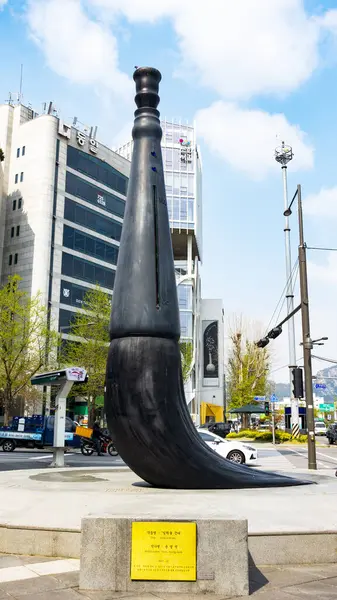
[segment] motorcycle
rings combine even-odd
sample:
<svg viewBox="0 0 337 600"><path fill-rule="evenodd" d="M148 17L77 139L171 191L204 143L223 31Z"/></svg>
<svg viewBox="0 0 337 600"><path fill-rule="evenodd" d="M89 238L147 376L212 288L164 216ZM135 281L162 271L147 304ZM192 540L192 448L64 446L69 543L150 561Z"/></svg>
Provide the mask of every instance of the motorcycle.
<svg viewBox="0 0 337 600"><path fill-rule="evenodd" d="M111 456L117 456L118 452L111 438L107 436L103 436L101 442L101 453L107 453ZM87 456L91 456L96 450L96 449L92 440L85 438L81 438L81 451L83 455Z"/></svg>

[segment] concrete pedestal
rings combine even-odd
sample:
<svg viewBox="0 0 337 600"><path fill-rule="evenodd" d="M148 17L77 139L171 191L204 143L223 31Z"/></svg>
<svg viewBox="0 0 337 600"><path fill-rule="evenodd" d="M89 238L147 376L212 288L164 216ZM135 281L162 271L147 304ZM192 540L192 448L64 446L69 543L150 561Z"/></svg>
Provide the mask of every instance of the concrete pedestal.
<svg viewBox="0 0 337 600"><path fill-rule="evenodd" d="M80 589L120 592L148 593L163 592L171 593L218 594L229 597L238 596L247 596L249 592L248 575L248 528L246 520L196 519L197 529L197 580L193 582L155 581L132 581L130 577L131 539L131 522L143 519L110 517L83 518L82 523ZM176 515L174 521L189 522L186 518L177 519Z"/></svg>

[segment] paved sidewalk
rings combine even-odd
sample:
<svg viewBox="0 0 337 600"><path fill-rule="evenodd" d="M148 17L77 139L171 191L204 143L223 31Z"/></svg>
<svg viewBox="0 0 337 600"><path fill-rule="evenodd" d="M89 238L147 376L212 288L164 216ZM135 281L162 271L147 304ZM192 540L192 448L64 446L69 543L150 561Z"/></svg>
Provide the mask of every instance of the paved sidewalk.
<svg viewBox="0 0 337 600"><path fill-rule="evenodd" d="M109 600L121 598L132 600L139 598L143 600L199 600L203 596L170 594L145 594L78 591L78 578L79 560L65 560L52 558L0 555L0 600ZM250 597L262 600L294 600L298 599L337 600L337 562L336 564L292 567L251 567L250 572ZM211 600L222 600L222 596L209 595Z"/></svg>

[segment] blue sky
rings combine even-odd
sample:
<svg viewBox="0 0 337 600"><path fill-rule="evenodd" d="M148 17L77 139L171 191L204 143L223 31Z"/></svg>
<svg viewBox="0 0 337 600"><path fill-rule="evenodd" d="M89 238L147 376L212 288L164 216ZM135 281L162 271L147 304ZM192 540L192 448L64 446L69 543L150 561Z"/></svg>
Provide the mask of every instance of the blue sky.
<svg viewBox="0 0 337 600"><path fill-rule="evenodd" d="M52 0L0 0L0 35L3 55L0 64L0 102L7 100L9 91L18 92L20 64L24 64L23 99L39 112L44 101L53 100L62 117L67 121L76 115L81 122L100 127L98 137L110 145L128 136L133 113L133 85L131 79L134 66L147 64L159 68L163 75L160 110L163 116L196 119L203 159L203 297L222 297L227 318L241 314L252 324L251 329L267 327L285 284L282 183L281 174L273 159L274 148L283 139L293 146L295 157L289 168L289 194L294 193L297 182L302 184L305 209L305 231L308 245L337 247L337 187L336 150L337 128L337 12L334 1L265 0L209 0L198 8L194 0ZM335 310L337 295L337 252L310 252L309 277L313 337L329 335L329 341L320 352L323 356L337 358L337 332ZM276 379L286 381L287 370L278 368L287 363L287 332L271 344ZM297 252L297 223L295 213L292 219L293 261ZM323 365L317 362L314 369Z"/></svg>

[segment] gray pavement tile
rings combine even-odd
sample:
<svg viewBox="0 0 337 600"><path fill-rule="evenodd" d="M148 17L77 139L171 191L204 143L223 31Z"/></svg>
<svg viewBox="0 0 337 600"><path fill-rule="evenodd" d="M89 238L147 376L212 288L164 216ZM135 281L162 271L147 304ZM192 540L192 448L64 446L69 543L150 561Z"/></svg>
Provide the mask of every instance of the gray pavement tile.
<svg viewBox="0 0 337 600"><path fill-rule="evenodd" d="M24 564L23 563L20 557L9 555L2 555L1 553L0 558L0 569L5 568L12 567L21 566Z"/></svg>
<svg viewBox="0 0 337 600"><path fill-rule="evenodd" d="M169 593L163 593L157 592L153 594L155 595L155 600L200 600L203 596L203 594L195 594L191 593L187 594ZM223 600L225 596L214 594L205 594L204 597L213 600ZM232 600L227 597L226 600Z"/></svg>
<svg viewBox="0 0 337 600"><path fill-rule="evenodd" d="M274 588L273 589L269 588L268 590L260 590L250 595L249 598L253 598L253 599L257 598L260 600L298 600L298 596L295 596L288 592ZM242 600L242 596L241 599L237 598L234 598L230 600ZM315 599L319 600L319 598Z"/></svg>
<svg viewBox="0 0 337 600"><path fill-rule="evenodd" d="M62 583L65 588L77 588L79 584L79 571L75 571L71 572L57 574L54 574L53 577Z"/></svg>
<svg viewBox="0 0 337 600"><path fill-rule="evenodd" d="M289 592L293 596L297 598L321 600L336 600L337 596L337 588L336 584L328 584L329 580L321 580L303 584L300 586L292 586L288 588L283 588L283 591Z"/></svg>
<svg viewBox="0 0 337 600"><path fill-rule="evenodd" d="M35 592L31 594L19 595L13 594L10 596L16 600L83 600L83 596L76 591L72 589L63 589L57 590L46 591L39 593Z"/></svg>
<svg viewBox="0 0 337 600"><path fill-rule="evenodd" d="M59 560L59 558L49 557L32 556L18 555L9 555L0 553L0 569L3 568L19 566L37 563L54 561Z"/></svg>
<svg viewBox="0 0 337 600"><path fill-rule="evenodd" d="M22 559L23 563L21 563L26 565L33 564L37 564L45 562L53 562L61 560L65 560L64 558L56 557L46 557L37 555L31 556L21 556L16 557Z"/></svg>
<svg viewBox="0 0 337 600"><path fill-rule="evenodd" d="M282 588L323 579L324 575L319 571L314 571L309 567L305 566L293 567L284 566L279 568L274 567L273 570L267 570L262 567L260 570L260 578L256 576L256 573L252 573L250 577L253 582L261 583L261 588L263 584L263 578L265 581L265 586L278 588Z"/></svg>
<svg viewBox="0 0 337 600"><path fill-rule="evenodd" d="M47 591L62 589L67 587L66 585L52 576L44 576L38 577L38 576L31 579L19 580L12 581L4 583L1 583L1 589L5 592L14 596L36 594Z"/></svg>
<svg viewBox="0 0 337 600"><path fill-rule="evenodd" d="M80 595L82 599L89 600L117 600L121 599L134 600L138 599L145 600L157 600L163 598L157 594L148 593L122 592L97 591L77 590ZM178 599L178 595L175 595L174 600ZM200 595L197 599L200 600ZM179 598L183 598L180 595Z"/></svg>

